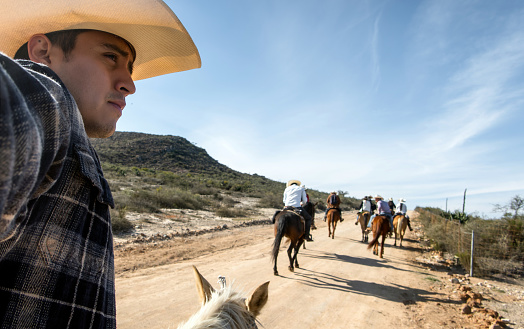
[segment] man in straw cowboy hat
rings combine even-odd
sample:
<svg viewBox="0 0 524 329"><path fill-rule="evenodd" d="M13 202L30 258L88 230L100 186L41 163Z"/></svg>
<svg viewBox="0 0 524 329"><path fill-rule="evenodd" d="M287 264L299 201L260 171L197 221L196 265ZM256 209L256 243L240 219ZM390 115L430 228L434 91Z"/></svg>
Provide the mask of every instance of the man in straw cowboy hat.
<svg viewBox="0 0 524 329"><path fill-rule="evenodd" d="M371 214L371 202L369 197L368 196L364 196L358 208L357 208L359 212L363 212L361 213L367 212ZM355 223L355 225L358 225L358 216L357 214L357 219Z"/></svg>
<svg viewBox="0 0 524 329"><path fill-rule="evenodd" d="M390 208L389 209L388 203L383 200L383 199L384 198L379 195L375 195L374 199L377 204L377 208L378 215L387 217L390 223L390 232L393 232L393 220ZM369 223L368 224L368 228L371 228L374 220L377 215L377 214L373 214L370 219Z"/></svg>
<svg viewBox="0 0 524 329"><path fill-rule="evenodd" d="M116 328L113 241L109 208L114 206L109 186L103 175L97 154L87 138L112 136L124 108L126 97L136 91L133 81L200 67L200 57L192 39L173 12L161 0L95 0L89 1L69 0L13 1L1 0L0 39L0 174L0 322L6 328Z"/></svg>
<svg viewBox="0 0 524 329"><path fill-rule="evenodd" d="M292 207L296 209L300 212L301 216L305 218L305 241L313 241L310 235L310 231L312 222L311 216L303 209L302 205L305 205L307 202L307 197L306 192L304 188L300 186L301 182L297 180L291 180L287 182L287 186L283 194L283 201L285 207Z"/></svg>
<svg viewBox="0 0 524 329"><path fill-rule="evenodd" d="M406 201L404 198L400 198L399 201L399 205L395 214L396 215L404 215L407 220L407 224L410 231L412 231L412 228L411 228L409 216L407 214L407 208Z"/></svg>

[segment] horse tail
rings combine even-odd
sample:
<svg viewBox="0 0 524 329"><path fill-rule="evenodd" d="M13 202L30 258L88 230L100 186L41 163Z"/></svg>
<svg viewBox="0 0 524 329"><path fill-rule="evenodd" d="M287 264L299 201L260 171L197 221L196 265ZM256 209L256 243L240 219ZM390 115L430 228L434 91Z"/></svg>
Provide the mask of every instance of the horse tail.
<svg viewBox="0 0 524 329"><path fill-rule="evenodd" d="M373 246L378 240L381 234L381 232L379 232L372 240L368 245L367 249L371 249Z"/></svg>
<svg viewBox="0 0 524 329"><path fill-rule="evenodd" d="M376 229L378 232L376 235L374 230L373 233L374 233L374 237L370 243L368 245L367 249L371 249L375 243L377 243L378 240L382 233L382 230L380 229L382 225L382 218L381 218L377 216L375 219ZM380 221L380 223L377 222Z"/></svg>
<svg viewBox="0 0 524 329"><path fill-rule="evenodd" d="M397 227L397 231L399 232L397 232L399 236L402 234L403 229L403 225L406 219L405 216L401 215L398 222Z"/></svg>
<svg viewBox="0 0 524 329"><path fill-rule="evenodd" d="M286 217L287 216L283 215L279 218L277 230L273 244L273 247L271 256L271 260L274 262L278 254L281 242L286 226L287 222Z"/></svg>

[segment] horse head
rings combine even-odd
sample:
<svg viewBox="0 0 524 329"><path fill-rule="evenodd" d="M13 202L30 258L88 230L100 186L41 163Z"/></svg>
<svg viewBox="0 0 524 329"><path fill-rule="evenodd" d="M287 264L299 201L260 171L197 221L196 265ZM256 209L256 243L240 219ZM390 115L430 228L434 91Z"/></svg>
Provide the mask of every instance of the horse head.
<svg viewBox="0 0 524 329"><path fill-rule="evenodd" d="M219 277L221 286L220 290L215 290L212 286L199 272L195 266L193 266L197 289L202 306L200 310L196 313L185 323L178 326L178 329L197 329L201 328L232 329L252 329L257 328L256 318L266 303L268 298L268 289L269 281L262 284L247 298L243 297L240 293L232 289L232 285L226 285L224 277Z"/></svg>

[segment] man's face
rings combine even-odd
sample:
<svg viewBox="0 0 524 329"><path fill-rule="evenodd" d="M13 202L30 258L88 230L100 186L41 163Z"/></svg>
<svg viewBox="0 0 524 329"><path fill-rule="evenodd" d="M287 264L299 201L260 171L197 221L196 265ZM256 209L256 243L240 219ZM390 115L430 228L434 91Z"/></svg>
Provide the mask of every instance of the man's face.
<svg viewBox="0 0 524 329"><path fill-rule="evenodd" d="M55 57L49 66L61 79L74 98L80 110L84 123L86 132L89 137L104 138L111 136L116 128L116 123L120 117L125 106L125 97L135 92L135 86L131 76L133 57L130 47L125 41L111 34L97 31L88 31L78 35L74 49L67 57Z"/></svg>

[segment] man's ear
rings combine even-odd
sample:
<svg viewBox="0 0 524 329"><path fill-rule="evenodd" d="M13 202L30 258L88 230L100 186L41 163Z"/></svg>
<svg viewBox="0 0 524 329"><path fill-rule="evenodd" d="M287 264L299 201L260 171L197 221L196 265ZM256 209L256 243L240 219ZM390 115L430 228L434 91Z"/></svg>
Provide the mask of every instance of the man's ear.
<svg viewBox="0 0 524 329"><path fill-rule="evenodd" d="M41 63L49 66L51 63L50 55L52 44L45 34L34 34L29 40L27 44L29 58L34 62Z"/></svg>

